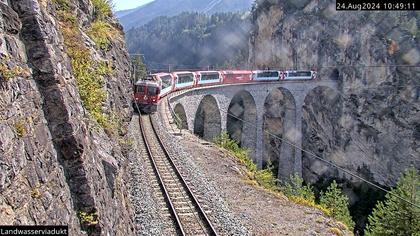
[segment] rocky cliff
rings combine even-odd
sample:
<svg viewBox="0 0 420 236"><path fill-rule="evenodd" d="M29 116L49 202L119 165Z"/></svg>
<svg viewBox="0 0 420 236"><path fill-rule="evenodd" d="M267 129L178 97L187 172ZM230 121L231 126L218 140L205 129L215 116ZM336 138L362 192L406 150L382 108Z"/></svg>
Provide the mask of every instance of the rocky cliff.
<svg viewBox="0 0 420 236"><path fill-rule="evenodd" d="M122 37L121 28L113 18L110 9L99 0L0 0L0 216L0 224L58 224L69 225L71 235L133 235L135 230L132 220L132 211L124 179L127 179L127 157L130 153L130 138L126 134L126 127L132 113L129 103L130 81L129 60Z"/></svg>
<svg viewBox="0 0 420 236"><path fill-rule="evenodd" d="M420 71L420 35L418 27L420 23L420 16L418 12L339 12L335 10L335 3L325 0L302 0L298 1L278 0L261 0L256 2L253 12L253 30L250 61L256 66L286 69L317 69L319 79L336 79L340 85L339 91L323 88L316 88L305 99L303 125L303 148L312 152L371 181L384 186L393 186L403 170L412 165L420 169L420 121L419 117ZM305 180L321 187L334 178L347 182L347 192L354 204L365 194L376 195L360 181L344 174L318 161L303 153L303 175ZM272 149L278 148L277 142L272 142ZM267 114L268 118L276 116Z"/></svg>

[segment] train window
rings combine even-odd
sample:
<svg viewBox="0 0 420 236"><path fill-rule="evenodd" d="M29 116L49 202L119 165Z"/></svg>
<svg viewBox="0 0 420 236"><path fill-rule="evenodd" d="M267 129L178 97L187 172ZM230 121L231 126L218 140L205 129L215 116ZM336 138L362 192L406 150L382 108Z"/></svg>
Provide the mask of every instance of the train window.
<svg viewBox="0 0 420 236"><path fill-rule="evenodd" d="M145 91L145 87L141 85L140 86L136 86L137 88L137 93L144 93Z"/></svg>
<svg viewBox="0 0 420 236"><path fill-rule="evenodd" d="M166 76L162 76L161 78L162 84L162 89L165 89L171 86L171 80L172 82L171 76L167 75Z"/></svg>
<svg viewBox="0 0 420 236"><path fill-rule="evenodd" d="M202 74L201 77L201 81L214 80L219 80L219 74L217 73L214 73L210 74Z"/></svg>
<svg viewBox="0 0 420 236"><path fill-rule="evenodd" d="M311 71L299 71L295 72L288 72L288 77L311 77L312 75Z"/></svg>
<svg viewBox="0 0 420 236"><path fill-rule="evenodd" d="M188 83L193 81L193 79L192 75L188 74L189 75L178 75L177 84Z"/></svg>
<svg viewBox="0 0 420 236"><path fill-rule="evenodd" d="M277 71L266 71L264 72L259 72L257 73L257 77L279 77L279 75Z"/></svg>
<svg viewBox="0 0 420 236"><path fill-rule="evenodd" d="M157 87L153 87L149 86L148 89L148 95L151 96L156 96L157 94L158 88Z"/></svg>

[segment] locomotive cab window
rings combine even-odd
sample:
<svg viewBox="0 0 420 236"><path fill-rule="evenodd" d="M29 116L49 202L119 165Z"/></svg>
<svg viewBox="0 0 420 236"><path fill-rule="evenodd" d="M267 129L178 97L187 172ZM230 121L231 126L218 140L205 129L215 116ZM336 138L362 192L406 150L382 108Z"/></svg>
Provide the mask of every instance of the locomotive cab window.
<svg viewBox="0 0 420 236"><path fill-rule="evenodd" d="M140 86L136 86L137 88L137 93L144 93L145 91L145 87L141 85Z"/></svg>
<svg viewBox="0 0 420 236"><path fill-rule="evenodd" d="M158 93L158 88L156 87L150 87L152 86L148 87L148 95L151 96L156 96Z"/></svg>

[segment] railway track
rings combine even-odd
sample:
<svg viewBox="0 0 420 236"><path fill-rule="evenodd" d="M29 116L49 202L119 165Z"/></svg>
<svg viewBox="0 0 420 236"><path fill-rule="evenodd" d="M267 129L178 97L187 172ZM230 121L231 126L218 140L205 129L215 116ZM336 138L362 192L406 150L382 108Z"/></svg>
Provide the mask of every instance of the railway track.
<svg viewBox="0 0 420 236"><path fill-rule="evenodd" d="M218 235L205 213L197 198L193 193L180 173L157 133L150 115L140 115L139 119L141 131L149 158L146 162L149 162L150 171L155 174L156 178L152 182L153 187L160 190L162 194L159 198L162 206L162 214L166 223L165 230L168 235Z"/></svg>

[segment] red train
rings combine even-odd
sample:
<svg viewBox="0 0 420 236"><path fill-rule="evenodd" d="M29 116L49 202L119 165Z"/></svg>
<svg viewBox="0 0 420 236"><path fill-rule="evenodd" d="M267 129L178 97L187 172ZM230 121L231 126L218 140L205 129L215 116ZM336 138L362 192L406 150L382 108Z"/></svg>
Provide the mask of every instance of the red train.
<svg viewBox="0 0 420 236"><path fill-rule="evenodd" d="M296 80L309 80L316 79L316 71L287 71L265 70L258 70L254 71L246 70L226 70L224 71L184 71L168 73L158 73L149 75L147 80L140 80L134 84L133 106L136 110L137 106L144 112L151 112L156 111L157 105L161 97L165 96L172 92L191 88L224 84L228 84L249 83L263 81Z"/></svg>

